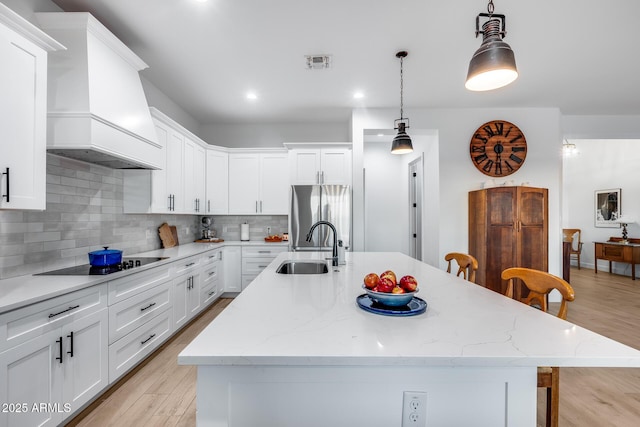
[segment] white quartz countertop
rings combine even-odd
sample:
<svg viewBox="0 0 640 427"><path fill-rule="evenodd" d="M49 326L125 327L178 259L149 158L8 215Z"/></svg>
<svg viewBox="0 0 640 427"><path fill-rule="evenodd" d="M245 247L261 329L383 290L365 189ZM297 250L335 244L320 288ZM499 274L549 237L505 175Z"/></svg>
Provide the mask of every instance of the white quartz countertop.
<svg viewBox="0 0 640 427"><path fill-rule="evenodd" d="M399 253L347 253L347 264L325 274L315 275L282 275L275 272L278 265L285 259L323 258L327 253L281 253L257 278L180 353L178 362L186 365L370 365L489 366L591 366L640 367L640 351L508 298ZM417 278L420 290L418 295L429 304L425 313L410 317L388 317L367 312L356 306L356 297L362 293L362 279L369 272L379 273L388 269L395 271L398 277L409 274Z"/></svg>
<svg viewBox="0 0 640 427"><path fill-rule="evenodd" d="M0 314L5 312L91 286L125 277L167 264L223 246L253 246L257 245L276 246L287 245L289 242L275 243L269 243L262 241L226 241L222 243L190 243L166 249L160 249L137 254L124 254L125 257L166 257L167 259L130 270L125 270L107 275L83 276L66 275L62 276L51 276L29 275L0 280ZM65 266L50 268L51 271Z"/></svg>

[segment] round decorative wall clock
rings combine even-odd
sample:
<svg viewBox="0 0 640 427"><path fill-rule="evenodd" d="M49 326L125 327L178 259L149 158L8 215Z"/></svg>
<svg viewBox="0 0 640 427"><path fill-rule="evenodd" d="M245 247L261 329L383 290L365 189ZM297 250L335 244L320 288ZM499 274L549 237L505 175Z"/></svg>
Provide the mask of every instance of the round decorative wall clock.
<svg viewBox="0 0 640 427"><path fill-rule="evenodd" d="M527 151L527 143L523 132L515 124L502 120L494 120L481 125L474 133L470 142L470 155L472 162L477 169L484 174L493 177L504 177L515 173L525 162Z"/></svg>

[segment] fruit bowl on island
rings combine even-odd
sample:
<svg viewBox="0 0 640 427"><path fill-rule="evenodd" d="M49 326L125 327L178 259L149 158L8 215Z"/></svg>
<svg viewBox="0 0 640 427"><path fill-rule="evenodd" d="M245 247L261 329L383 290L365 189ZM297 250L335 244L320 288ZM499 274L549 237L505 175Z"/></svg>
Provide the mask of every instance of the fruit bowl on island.
<svg viewBox="0 0 640 427"><path fill-rule="evenodd" d="M407 305L418 291L418 284L416 278L410 275L405 275L398 281L395 273L390 270L386 270L382 274L370 273L365 276L363 280L363 287L370 299L377 303L390 307L399 307Z"/></svg>
<svg viewBox="0 0 640 427"><path fill-rule="evenodd" d="M369 289L364 285L362 287L366 292L370 299L380 304L390 307L398 307L407 305L413 298L415 294L420 290L416 288L416 290L411 292L397 293L380 292Z"/></svg>

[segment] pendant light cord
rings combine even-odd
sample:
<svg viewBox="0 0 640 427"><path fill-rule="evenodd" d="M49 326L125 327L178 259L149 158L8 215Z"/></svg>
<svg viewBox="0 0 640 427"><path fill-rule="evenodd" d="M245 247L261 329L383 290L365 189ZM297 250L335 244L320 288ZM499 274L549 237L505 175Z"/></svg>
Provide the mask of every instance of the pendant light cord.
<svg viewBox="0 0 640 427"><path fill-rule="evenodd" d="M400 60L400 103L401 121L403 118L403 57L401 57Z"/></svg>

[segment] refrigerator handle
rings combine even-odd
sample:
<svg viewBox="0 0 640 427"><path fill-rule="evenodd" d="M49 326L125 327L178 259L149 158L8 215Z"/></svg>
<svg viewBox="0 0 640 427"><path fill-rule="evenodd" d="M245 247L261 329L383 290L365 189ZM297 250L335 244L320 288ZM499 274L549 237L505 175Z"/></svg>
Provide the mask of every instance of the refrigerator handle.
<svg viewBox="0 0 640 427"><path fill-rule="evenodd" d="M322 171L320 172L321 176L321 184L324 184L324 171Z"/></svg>

